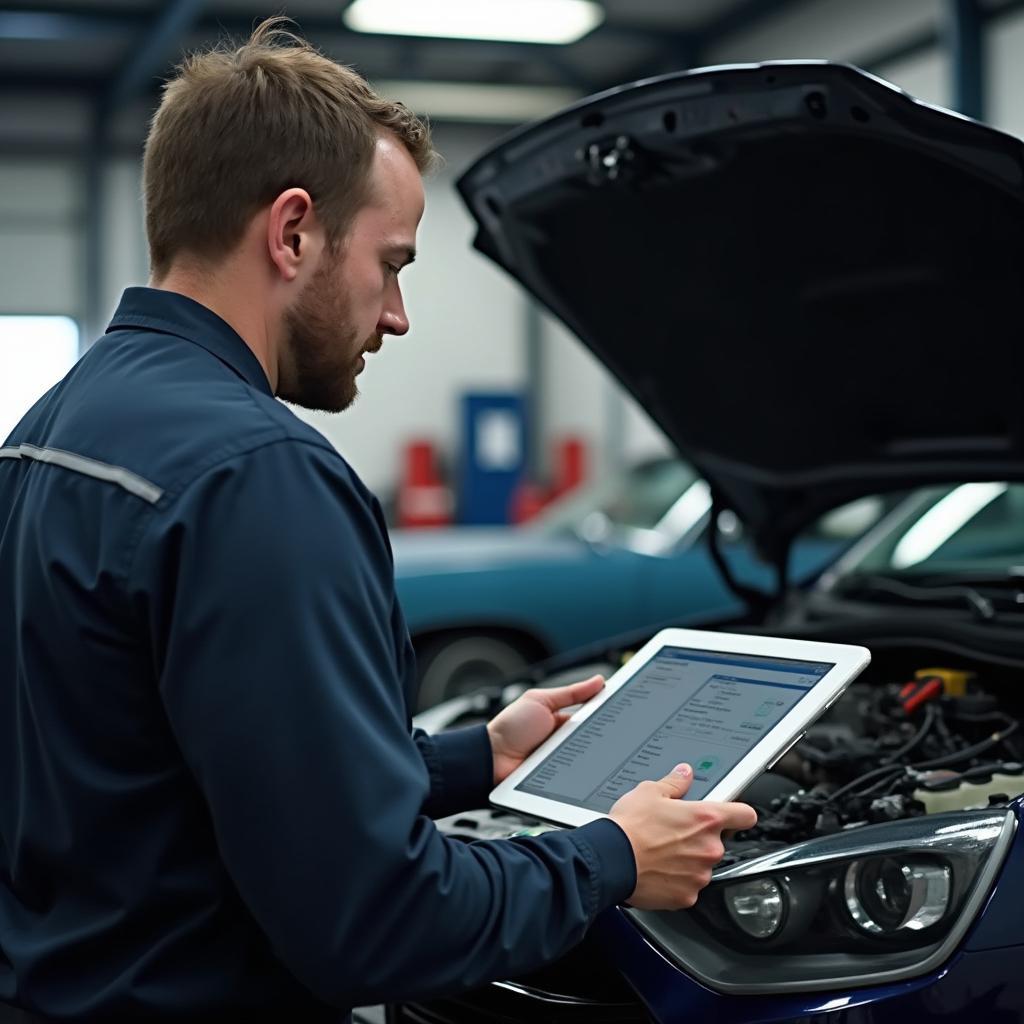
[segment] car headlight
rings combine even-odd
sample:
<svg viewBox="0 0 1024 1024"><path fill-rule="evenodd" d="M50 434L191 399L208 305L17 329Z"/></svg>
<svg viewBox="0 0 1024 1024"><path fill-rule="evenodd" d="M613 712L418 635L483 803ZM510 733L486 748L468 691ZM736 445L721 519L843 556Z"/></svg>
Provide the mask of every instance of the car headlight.
<svg viewBox="0 0 1024 1024"><path fill-rule="evenodd" d="M821 990L886 983L926 973L938 967L952 953L984 904L1013 839L1017 819L1011 811L980 810L925 817L860 828L812 840L719 871L692 910L676 912L627 911L639 927L675 964L717 991L747 994Z"/></svg>
<svg viewBox="0 0 1024 1024"><path fill-rule="evenodd" d="M948 864L909 858L876 857L869 860L853 862L846 871L844 882L844 899L851 916L859 927L873 935L893 935L903 929L923 930L940 921L950 906L952 871Z"/></svg>
<svg viewBox="0 0 1024 1024"><path fill-rule="evenodd" d="M786 904L785 895L779 883L771 878L761 878L729 887L723 894L723 902L736 925L747 935L755 939L770 938L777 933L784 919Z"/></svg>

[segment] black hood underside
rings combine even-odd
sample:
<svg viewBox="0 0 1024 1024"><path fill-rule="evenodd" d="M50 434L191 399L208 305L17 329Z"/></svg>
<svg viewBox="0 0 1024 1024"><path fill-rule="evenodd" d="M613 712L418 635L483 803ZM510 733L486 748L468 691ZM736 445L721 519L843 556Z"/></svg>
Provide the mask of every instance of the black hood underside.
<svg viewBox="0 0 1024 1024"><path fill-rule="evenodd" d="M827 509L863 494L945 481L1024 478L1024 145L1010 136L925 104L850 66L810 62L716 68L642 82L594 97L505 141L476 162L458 186L478 225L477 247L511 273L600 357L710 482L718 500L743 518L763 555L778 560L800 528Z"/></svg>

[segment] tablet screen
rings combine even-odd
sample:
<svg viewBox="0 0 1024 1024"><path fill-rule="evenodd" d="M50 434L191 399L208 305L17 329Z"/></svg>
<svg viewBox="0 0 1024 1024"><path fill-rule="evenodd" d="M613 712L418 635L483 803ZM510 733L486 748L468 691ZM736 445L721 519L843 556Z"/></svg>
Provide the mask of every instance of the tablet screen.
<svg viewBox="0 0 1024 1024"><path fill-rule="evenodd" d="M686 799L698 799L707 794L806 693L833 668L834 664L671 647L665 647L573 732L515 788L522 792L607 814L617 799L642 781L661 778L684 760L694 768L694 779Z"/></svg>

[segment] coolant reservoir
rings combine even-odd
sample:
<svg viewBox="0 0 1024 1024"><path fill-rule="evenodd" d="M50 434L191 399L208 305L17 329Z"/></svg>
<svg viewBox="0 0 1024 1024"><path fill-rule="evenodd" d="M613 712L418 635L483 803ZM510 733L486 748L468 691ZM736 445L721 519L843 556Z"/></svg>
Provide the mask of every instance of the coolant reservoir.
<svg viewBox="0 0 1024 1024"><path fill-rule="evenodd" d="M1024 773L1018 774L994 773L988 780L975 782L965 781L951 788L939 790L920 788L914 791L913 798L920 801L925 805L927 813L934 813L988 806L989 796L999 793L1011 799L1024 793ZM945 780L941 777L948 776L951 783L955 777L955 773L943 773L935 772L936 781Z"/></svg>

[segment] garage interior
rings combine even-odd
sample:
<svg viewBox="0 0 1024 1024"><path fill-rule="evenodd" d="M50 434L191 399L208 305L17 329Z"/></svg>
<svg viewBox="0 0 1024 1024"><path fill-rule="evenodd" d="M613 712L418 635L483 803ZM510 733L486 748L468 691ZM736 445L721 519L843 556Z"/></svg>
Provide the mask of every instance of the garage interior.
<svg viewBox="0 0 1024 1024"><path fill-rule="evenodd" d="M1024 569L1015 562L992 583L992 566L1017 544L1024 494L997 475L929 476L847 495L781 539L754 530L740 505L679 454L641 385L630 390L536 295L544 290L502 268L501 240L486 237L486 158L497 169L524 130L573 106L613 112L618 87L678 73L779 63L827 61L858 68L921 102L1024 139L1024 0L594 0L561 40L553 0L521 2L519 28L476 23L486 0L467 0L448 22L387 0L293 0L263 8L249 0L0 0L0 440L102 335L123 291L149 279L142 201L141 151L164 81L184 54L245 37L263 17L284 13L305 40L429 120L443 163L427 177L416 264L401 275L411 329L371 357L355 406L338 415L292 408L337 449L381 502L390 532L398 592L420 665L415 724L430 732L482 723L532 685L556 686L621 668L656 627L698 622L869 645L875 656L857 700L788 757L792 775L757 798L776 815L748 851L725 857L717 912L746 932L735 948L716 919L636 910L601 933L597 979L586 947L554 968L492 987L485 996L359 1008L353 1018L364 1024L468 1024L472 1021L673 1021L672 971L697 979L688 1020L719 1012L721 995L737 999L737 1021L760 1020L753 1005L768 993L774 1020L891 1022L896 1016L854 1016L859 985L896 985L911 1000L921 962L938 972L956 939L959 956L1009 977L1020 942L1012 912L987 905L1002 857L1021 864L1021 844L999 814L1024 791L1018 751L1024 652L1012 635L1024 597ZM892 848L882 866L823 870L789 888L744 875L746 858L778 856L775 878L790 878L782 842L848 842L854 825L899 822L912 842L948 858L941 869ZM861 948L828 931L821 940L836 963L809 965L781 995L753 947L813 919L804 906L827 890L881 950L862 955L859 983L834 966ZM537 219L552 236L570 237L612 265L618 230L637 213L631 197L619 209L604 195ZM963 530L977 530L966 550L985 569L963 585L937 572L934 596L885 575L927 566ZM446 834L465 841L541 835L549 825L491 808L445 818ZM969 215L942 209L944 188L956 189L959 171L930 178L913 213L937 250L946 223L970 236ZM918 934L953 915L965 920L926 951L893 938L884 914ZM946 618L915 632L922 605L969 617L970 641L943 636ZM994 983L979 982L994 1020L1024 1020L1024 1006ZM908 378L907 402L929 402L909 381L927 357L908 347L879 376ZM974 338L947 357L967 394L987 385L969 364ZM612 136L591 156L594 175L636 155ZM850 302L841 351L828 354L835 367L858 355L856 302ZM654 288L615 310L625 333L660 297ZM659 216L647 209L626 263L642 265ZM968 809L971 845L926 822ZM801 196L799 184L781 191L771 228L781 234ZM1007 424L996 415L981 425L963 413L980 453ZM850 607L881 595L898 607L889 616ZM893 911L885 894L905 883L914 909ZM722 348L705 356L725 377L736 354ZM942 1017L941 997L920 995L915 1011ZM992 280L1017 280L1019 261L1000 270L992 259ZM670 209L680 232L694 222L683 203ZM584 268L610 305L607 275ZM833 789L823 802L805 796L827 778ZM815 937L810 931L792 947L812 957ZM1022 885L1015 879L999 906L1010 908ZM1017 196L1004 206L1007 223L1020 216ZM838 76L836 89L875 89ZM987 930L966 931L988 906ZM731 216L747 217L752 201L737 201ZM796 169L813 146L786 154ZM727 240L714 267L729 273ZM607 951L628 949L628 971ZM928 323L929 338L943 333L939 314ZM992 320L1006 325L1006 294ZM583 592L612 597L574 605ZM833 174L844 155L821 163Z"/></svg>

